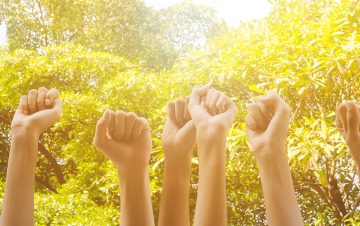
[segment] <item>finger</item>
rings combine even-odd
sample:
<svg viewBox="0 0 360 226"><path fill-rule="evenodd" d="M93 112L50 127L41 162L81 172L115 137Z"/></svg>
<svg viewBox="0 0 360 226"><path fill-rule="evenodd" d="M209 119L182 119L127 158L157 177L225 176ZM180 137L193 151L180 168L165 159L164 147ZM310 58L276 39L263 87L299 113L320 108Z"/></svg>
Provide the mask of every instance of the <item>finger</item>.
<svg viewBox="0 0 360 226"><path fill-rule="evenodd" d="M360 106L357 105L359 117L360 119ZM359 123L359 133L360 131L360 121Z"/></svg>
<svg viewBox="0 0 360 226"><path fill-rule="evenodd" d="M206 106L209 107L209 104L212 97L215 91L216 90L212 88L208 90L205 100Z"/></svg>
<svg viewBox="0 0 360 226"><path fill-rule="evenodd" d="M62 111L62 101L58 99L54 103L54 104L53 108L49 109L45 109L41 111L36 112L36 114L33 114L29 116L29 120L30 120L32 124L37 125L38 130L41 134L43 132L50 127L60 118Z"/></svg>
<svg viewBox="0 0 360 226"><path fill-rule="evenodd" d="M207 109L206 104L204 99L203 101L202 99L201 103L201 107L203 107L206 111Z"/></svg>
<svg viewBox="0 0 360 226"><path fill-rule="evenodd" d="M358 136L359 128L359 116L356 104L350 101L349 100L346 104L347 114L347 126L349 134L348 137L351 140L356 137Z"/></svg>
<svg viewBox="0 0 360 226"><path fill-rule="evenodd" d="M62 100L58 99L57 99L54 101L54 105L52 109L48 109L51 110L52 110L52 111L55 115L56 118L57 116L56 120L61 117L62 111Z"/></svg>
<svg viewBox="0 0 360 226"><path fill-rule="evenodd" d="M280 107L282 107L286 105L285 101L284 101L276 91L272 90L269 90L266 96L262 96L257 99L257 101L263 102L265 105L271 108L271 112L274 111Z"/></svg>
<svg viewBox="0 0 360 226"><path fill-rule="evenodd" d="M19 105L18 106L18 110L25 114L28 114L28 102L27 104L28 97L25 95L24 95L20 97Z"/></svg>
<svg viewBox="0 0 360 226"><path fill-rule="evenodd" d="M29 91L28 96L28 107L30 111L30 113L32 113L36 112L37 109L36 108L37 91L38 90L33 89Z"/></svg>
<svg viewBox="0 0 360 226"><path fill-rule="evenodd" d="M115 115L115 123L114 136L117 140L121 141L123 138L125 134L125 127L126 121L125 123L126 117L126 112L119 110L121 111L117 111Z"/></svg>
<svg viewBox="0 0 360 226"><path fill-rule="evenodd" d="M176 99L175 104L175 114L176 120L178 124L178 125L182 127L185 123L184 113L185 107L185 100L183 99Z"/></svg>
<svg viewBox="0 0 360 226"><path fill-rule="evenodd" d="M206 95L208 90L208 86L206 84L205 86L199 87L197 87L193 88L192 92L190 96L189 107L190 109L192 106L193 105L200 105L201 98Z"/></svg>
<svg viewBox="0 0 360 226"><path fill-rule="evenodd" d="M147 120L143 117L138 118L136 121L135 121L132 133L131 139L135 139L139 137L144 127L147 127L145 126L149 124L148 123Z"/></svg>
<svg viewBox="0 0 360 226"><path fill-rule="evenodd" d="M220 120L223 120L226 124L226 125L230 126L232 123L238 111L238 109L236 105L230 98L225 95L224 101L225 105L225 109L224 113L219 114L219 117L223 119Z"/></svg>
<svg viewBox="0 0 360 226"><path fill-rule="evenodd" d="M218 112L218 113L222 113L225 112L226 108L225 110L226 102L226 96L225 94L221 94L221 95L218 99L216 103L216 108Z"/></svg>
<svg viewBox="0 0 360 226"><path fill-rule="evenodd" d="M189 112L191 116L192 120L194 120L195 124L201 121L204 117L208 117L209 116L208 112L204 109L204 107L200 105L201 103L201 98L205 96L206 96L207 91L208 87L207 85L199 88L194 88L190 97L190 99L188 107Z"/></svg>
<svg viewBox="0 0 360 226"><path fill-rule="evenodd" d="M45 98L46 94L48 91L46 88L42 87L40 89L39 87L37 98L37 109L40 110L44 110L45 108Z"/></svg>
<svg viewBox="0 0 360 226"><path fill-rule="evenodd" d="M111 136L109 137L114 137L115 126L116 120L115 112L111 110L109 110L110 112L110 120L108 128L108 134Z"/></svg>
<svg viewBox="0 0 360 226"><path fill-rule="evenodd" d="M137 117L135 113L131 112L126 114L125 123L125 130L124 139L125 141L130 139L131 138L134 125L137 119Z"/></svg>
<svg viewBox="0 0 360 226"><path fill-rule="evenodd" d="M96 129L94 139L94 145L99 148L105 147L103 146L107 144L106 143L107 139L106 134L110 120L110 111L108 110L106 110L103 115L98 121L96 127Z"/></svg>
<svg viewBox="0 0 360 226"><path fill-rule="evenodd" d="M256 122L250 114L248 114L245 118L245 123L248 129L252 130L254 131L258 129L257 124Z"/></svg>
<svg viewBox="0 0 360 226"><path fill-rule="evenodd" d="M267 106L272 110L273 109L274 110L274 114L268 126L270 133L274 133L277 131L282 131L287 132L287 130L283 130L283 128L287 128L289 124L290 118L290 114L291 110L289 106L279 95L276 91L272 90L268 92L267 96L259 98L257 100L261 101Z"/></svg>
<svg viewBox="0 0 360 226"><path fill-rule="evenodd" d="M258 128L264 130L266 129L268 125L266 123L265 118L261 112L260 107L255 103L251 103L253 104L249 104L246 106L249 112L249 113L253 119L254 119L256 123Z"/></svg>
<svg viewBox="0 0 360 226"><path fill-rule="evenodd" d="M342 126L338 128L342 128L342 131L347 134L348 129L347 126L347 112L346 105L343 103L339 105L337 111L337 117L338 125L340 125Z"/></svg>
<svg viewBox="0 0 360 226"><path fill-rule="evenodd" d="M185 141L190 141L194 139L196 139L196 128L193 121L188 121L183 127L182 129L178 131L178 135L179 137L183 137Z"/></svg>
<svg viewBox="0 0 360 226"><path fill-rule="evenodd" d="M200 104L203 108L203 109L207 111L208 110L206 104L206 100L207 96L203 96L201 99L201 103Z"/></svg>
<svg viewBox="0 0 360 226"><path fill-rule="evenodd" d="M211 98L208 104L210 113L213 115L216 115L219 109L217 109L216 104L218 100L222 94L218 91L216 89L213 93Z"/></svg>
<svg viewBox="0 0 360 226"><path fill-rule="evenodd" d="M341 118L341 115L343 111L343 109L344 107L346 111L346 106L342 103L340 103L337 108L336 113L336 126L339 131L344 132L344 127L343 122Z"/></svg>
<svg viewBox="0 0 360 226"><path fill-rule="evenodd" d="M256 101L257 106L258 105L261 112L264 117L264 119L267 126L270 122L273 116L271 113L271 111L264 103L260 101Z"/></svg>
<svg viewBox="0 0 360 226"><path fill-rule="evenodd" d="M176 125L177 123L175 113L175 102L173 101L169 101L168 104L167 109L168 107L168 118L170 118Z"/></svg>
<svg viewBox="0 0 360 226"><path fill-rule="evenodd" d="M226 96L225 94L221 94L218 100L217 99L215 106L216 104L216 108L219 114L222 113L224 113L226 110Z"/></svg>
<svg viewBox="0 0 360 226"><path fill-rule="evenodd" d="M58 98L59 94L57 89L53 88L49 90L46 94L45 105L47 106L51 106L53 104L54 100Z"/></svg>
<svg viewBox="0 0 360 226"><path fill-rule="evenodd" d="M190 99L190 97L187 97L185 101L184 117L185 121L187 122L191 120L191 118L188 108L189 103Z"/></svg>

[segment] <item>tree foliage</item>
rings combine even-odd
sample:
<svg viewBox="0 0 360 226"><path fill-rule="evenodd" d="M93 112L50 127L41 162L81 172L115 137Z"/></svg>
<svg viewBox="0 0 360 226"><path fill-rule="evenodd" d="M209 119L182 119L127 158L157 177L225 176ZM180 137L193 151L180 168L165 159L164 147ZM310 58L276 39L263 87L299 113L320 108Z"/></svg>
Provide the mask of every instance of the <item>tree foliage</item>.
<svg viewBox="0 0 360 226"><path fill-rule="evenodd" d="M163 174L163 156L160 138L166 115L166 104L168 100L187 96L193 86L213 82L213 86L234 98L239 108L239 113L228 137L227 148L227 188L229 225L266 225L264 204L257 167L248 143L243 120L246 114L245 104L270 89L276 89L292 107L292 118L288 141L288 154L292 170L294 183L303 217L307 225L358 225L360 221L360 190L359 179L344 142L335 127L335 107L343 100L359 101L360 49L360 2L356 0L327 0L315 1L295 0L291 1L277 0L272 2L274 10L264 19L245 23L212 43L204 51L196 51L180 59L170 70L154 71L141 67L135 62L114 54L87 50L86 42L82 43L85 47L68 43L44 48L41 52L19 49L0 56L0 144L1 148L0 169L0 192L3 193L10 138L9 125L20 95L32 88L43 86L58 88L64 101L64 113L60 121L41 138L36 181L36 221L38 225L55 224L117 225L119 217L119 202L116 172L113 167L91 144L96 121L106 108L131 111L148 118L152 129L153 143L152 158L150 167L152 199L156 217L158 212ZM196 155L193 160L193 175L191 182L190 204L192 215L195 207L198 165Z"/></svg>
<svg viewBox="0 0 360 226"><path fill-rule="evenodd" d="M220 33L223 23L218 19L212 9L188 2L160 11L147 7L142 0L61 0L57 1L47 0L5 0L0 3L0 19L5 18L10 51L20 48L36 50L41 50L47 46L69 42L82 45L91 50L107 52L134 60L150 67L170 67L181 53L188 53L196 43L198 47L200 41L202 45Z"/></svg>

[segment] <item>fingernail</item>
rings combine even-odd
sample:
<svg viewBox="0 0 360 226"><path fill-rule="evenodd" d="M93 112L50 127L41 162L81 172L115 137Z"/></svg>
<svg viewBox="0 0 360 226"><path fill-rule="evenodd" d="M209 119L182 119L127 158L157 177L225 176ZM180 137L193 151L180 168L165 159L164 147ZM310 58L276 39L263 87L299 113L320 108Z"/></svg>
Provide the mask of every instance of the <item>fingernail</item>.
<svg viewBox="0 0 360 226"><path fill-rule="evenodd" d="M45 102L46 105L49 105L50 104L50 100L48 99L46 99Z"/></svg>

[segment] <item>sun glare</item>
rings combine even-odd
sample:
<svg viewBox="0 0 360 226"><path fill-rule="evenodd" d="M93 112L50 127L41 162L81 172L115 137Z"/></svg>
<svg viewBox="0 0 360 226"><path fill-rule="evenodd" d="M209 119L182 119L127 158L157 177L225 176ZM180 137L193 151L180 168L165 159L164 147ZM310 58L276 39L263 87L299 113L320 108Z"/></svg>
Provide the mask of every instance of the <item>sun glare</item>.
<svg viewBox="0 0 360 226"><path fill-rule="evenodd" d="M270 12L271 8L271 4L266 0L193 0L193 2L213 7L218 13L219 17L225 20L230 27L238 26L242 22L243 22L255 19L259 19L264 17ZM180 3L183 0L145 0L146 4L155 8L165 8L174 4Z"/></svg>

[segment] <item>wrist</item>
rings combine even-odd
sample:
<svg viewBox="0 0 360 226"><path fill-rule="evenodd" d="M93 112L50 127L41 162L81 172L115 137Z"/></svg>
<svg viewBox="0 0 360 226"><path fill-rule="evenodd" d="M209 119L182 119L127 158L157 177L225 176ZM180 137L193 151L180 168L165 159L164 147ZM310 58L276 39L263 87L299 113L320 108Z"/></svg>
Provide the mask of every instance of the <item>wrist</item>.
<svg viewBox="0 0 360 226"><path fill-rule="evenodd" d="M10 153L11 155L20 157L21 159L25 159L33 161L36 161L38 150L38 145L39 139L36 135L32 134L20 133L13 133L13 131L11 131L11 146Z"/></svg>
<svg viewBox="0 0 360 226"><path fill-rule="evenodd" d="M252 150L253 150L255 158L261 160L265 160L269 159L270 160L274 158L278 158L280 154L280 156L286 156L286 142L282 142L278 140L270 139L272 140L256 143L251 145Z"/></svg>
<svg viewBox="0 0 360 226"><path fill-rule="evenodd" d="M191 160L193 156L193 147L192 150L177 150L171 149L173 150L165 149L164 147L164 157L165 167L166 165L170 166L174 166L181 167L191 165Z"/></svg>
<svg viewBox="0 0 360 226"><path fill-rule="evenodd" d="M149 172L148 167L144 168L132 168L120 166L117 166L117 169L118 177L120 185L135 184L139 184L144 182L146 178L150 177L149 176Z"/></svg>
<svg viewBox="0 0 360 226"><path fill-rule="evenodd" d="M225 139L215 142L200 142L198 146L199 160L199 164L204 166L215 167L219 166L220 165L224 165L226 162L226 139Z"/></svg>
<svg viewBox="0 0 360 226"><path fill-rule="evenodd" d="M20 139L25 140L23 139L30 140L38 140L40 136L40 133L39 133L31 128L32 127L26 126L17 126L15 127L11 127L11 135L12 139Z"/></svg>
<svg viewBox="0 0 360 226"><path fill-rule="evenodd" d="M218 142L226 139L228 129L223 126L217 125L201 125L203 126L199 126L197 129L196 137L198 142L208 142L206 143L213 142Z"/></svg>
<svg viewBox="0 0 360 226"><path fill-rule="evenodd" d="M356 144L349 145L349 147L351 155L356 163L359 164L360 164L360 143L356 143Z"/></svg>
<svg viewBox="0 0 360 226"><path fill-rule="evenodd" d="M169 162L165 160L164 170L165 178L170 181L178 182L189 181L191 176L191 158L189 161L183 162Z"/></svg>
<svg viewBox="0 0 360 226"><path fill-rule="evenodd" d="M261 178L265 178L269 181L272 181L272 184L276 185L280 187L284 186L289 184L288 180L291 180L290 168L288 163L288 159L285 150L278 151L274 153L272 150L271 150L264 152L260 153L256 156L255 156L259 169Z"/></svg>

